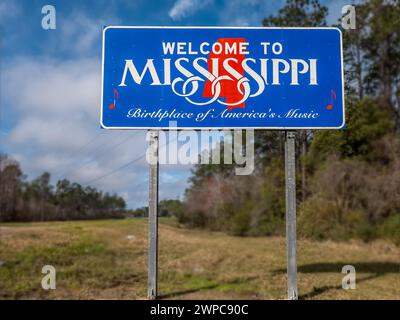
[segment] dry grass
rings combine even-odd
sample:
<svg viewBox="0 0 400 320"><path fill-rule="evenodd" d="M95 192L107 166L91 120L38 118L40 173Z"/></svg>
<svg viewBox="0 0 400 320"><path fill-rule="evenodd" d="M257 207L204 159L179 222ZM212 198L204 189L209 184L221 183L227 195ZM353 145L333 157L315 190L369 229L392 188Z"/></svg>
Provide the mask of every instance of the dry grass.
<svg viewBox="0 0 400 320"><path fill-rule="evenodd" d="M5 299L25 298L30 299L145 299L147 280L147 224L143 218L130 220L0 224L0 298ZM162 220L160 228L159 289L162 299L286 299L286 267L285 238L244 238L232 237L222 234L174 227L170 220ZM311 299L400 299L400 249L389 243L380 241L367 244L356 241L343 243L300 240L298 244L299 284L300 298ZM57 290L44 291L41 287L41 267L46 264L52 264L57 269ZM341 267L346 264L354 265L357 272L357 290L343 290L341 286Z"/></svg>

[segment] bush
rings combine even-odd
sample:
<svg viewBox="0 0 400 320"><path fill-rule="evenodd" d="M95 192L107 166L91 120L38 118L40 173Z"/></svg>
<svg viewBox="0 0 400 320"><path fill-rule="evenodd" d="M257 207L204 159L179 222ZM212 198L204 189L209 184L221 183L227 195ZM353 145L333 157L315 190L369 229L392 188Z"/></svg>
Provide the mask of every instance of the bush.
<svg viewBox="0 0 400 320"><path fill-rule="evenodd" d="M317 131L311 145L311 157L323 158L325 156L334 154L341 157L352 157L357 156L360 158L368 158L373 152L380 151L374 149L373 143L393 131L394 123L391 113L384 109L373 100L368 97L353 104L349 104L347 112L347 121L346 128L340 131L330 130L325 130Z"/></svg>
<svg viewBox="0 0 400 320"><path fill-rule="evenodd" d="M367 225L367 221L365 215L362 211L352 210L344 212L332 201L320 198L313 198L304 202L300 205L298 217L298 233L301 237L305 237L320 240L324 239L343 240L350 238L359 237L366 232L362 229Z"/></svg>
<svg viewBox="0 0 400 320"><path fill-rule="evenodd" d="M393 241L396 245L400 245L400 213L391 216L387 219L379 226L378 230L378 234L383 238L389 239L389 240Z"/></svg>
<svg viewBox="0 0 400 320"><path fill-rule="evenodd" d="M235 212L230 220L229 228L231 233L234 235L238 236L242 236L247 235L250 225L250 215L251 205L250 204L244 206Z"/></svg>

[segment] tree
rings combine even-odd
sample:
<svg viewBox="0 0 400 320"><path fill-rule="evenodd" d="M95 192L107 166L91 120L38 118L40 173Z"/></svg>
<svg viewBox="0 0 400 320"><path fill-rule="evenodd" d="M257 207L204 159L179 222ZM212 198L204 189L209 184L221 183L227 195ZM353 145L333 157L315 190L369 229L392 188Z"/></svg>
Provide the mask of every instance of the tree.
<svg viewBox="0 0 400 320"><path fill-rule="evenodd" d="M159 202L159 216L162 217L178 217L182 215L184 210L183 205L181 201L177 199L165 199Z"/></svg>
<svg viewBox="0 0 400 320"><path fill-rule="evenodd" d="M400 4L399 0L369 0L356 6L357 20L357 29L344 31L344 45L347 70L347 79L349 84L356 82L355 91L358 92L358 98L363 98L366 93L377 99L381 107L390 110L395 117L397 130L400 130Z"/></svg>
<svg viewBox="0 0 400 320"><path fill-rule="evenodd" d="M35 199L38 203L39 210L40 220L44 222L45 218L46 205L49 204L51 196L52 196L52 191L53 187L50 184L50 173L46 172L44 172L44 173L32 181L31 186L32 191Z"/></svg>
<svg viewBox="0 0 400 320"><path fill-rule="evenodd" d="M336 131L320 131L316 133L311 146L311 152L308 156L316 161L324 160L328 155L335 155L342 158L349 157L358 157L365 160L370 159L376 151L373 144L378 140L391 132L394 127L394 122L387 110L382 109L372 98L366 98L353 104L349 104L347 111L348 117L347 126L344 130ZM322 159L317 158L322 157Z"/></svg>
<svg viewBox="0 0 400 320"><path fill-rule="evenodd" d="M400 9L399 0L367 0L356 6L357 30L344 30L344 59L346 74L345 88L346 114L346 127L340 130L299 131L296 148L299 170L302 195L299 199L299 232L308 237L339 239L354 237L369 239L378 235L398 240L399 234L391 224L398 225L400 208L399 194L400 168L399 110L400 92L399 44L400 20ZM217 169L210 166L196 166L190 179L192 183L186 192L185 209L179 221L188 225L226 231L238 235L261 235L284 234L284 181L283 156L284 132L256 131L255 141L256 173L244 178L234 176L229 168ZM326 25L327 9L316 1L290 0L278 13L263 20L263 26L317 27Z"/></svg>
<svg viewBox="0 0 400 320"><path fill-rule="evenodd" d="M285 6L280 10L276 16L271 15L263 20L262 23L264 26L285 27L318 27L326 25L326 19L328 12L328 8L320 4L318 0L288 0ZM296 157L301 161L297 161L297 162L301 172L301 190L302 200L306 199L307 195L306 174L307 176L305 159L307 155L308 148L312 135L312 131L308 130L303 130L298 132L298 143L297 152L300 157ZM281 132L280 140L281 145L284 139ZM259 140L264 136L258 135Z"/></svg>
<svg viewBox="0 0 400 320"><path fill-rule="evenodd" d="M22 178L23 176L18 162L10 158L4 154L0 154L0 220L6 221L16 219L17 209L18 200L21 193Z"/></svg>
<svg viewBox="0 0 400 320"><path fill-rule="evenodd" d="M111 218L121 218L126 210L126 204L124 199L116 194L104 193L90 186L84 187L78 183L73 183L66 179L60 180L56 183L56 189L50 182L51 178L50 173L45 172L31 181L26 181L19 164L16 160L10 158L6 155L0 153L0 221L32 221L86 219Z"/></svg>

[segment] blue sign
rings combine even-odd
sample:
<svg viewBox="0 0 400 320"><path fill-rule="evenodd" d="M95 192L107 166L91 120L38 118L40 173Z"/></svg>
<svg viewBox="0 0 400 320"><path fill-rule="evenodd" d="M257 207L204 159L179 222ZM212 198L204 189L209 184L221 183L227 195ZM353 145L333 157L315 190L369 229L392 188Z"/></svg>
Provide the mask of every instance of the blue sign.
<svg viewBox="0 0 400 320"><path fill-rule="evenodd" d="M334 28L255 28L167 27L110 27L103 29L103 57L101 126L107 129L165 129L169 128L190 129L252 128L261 129L338 129L345 125L342 44L341 30Z"/></svg>

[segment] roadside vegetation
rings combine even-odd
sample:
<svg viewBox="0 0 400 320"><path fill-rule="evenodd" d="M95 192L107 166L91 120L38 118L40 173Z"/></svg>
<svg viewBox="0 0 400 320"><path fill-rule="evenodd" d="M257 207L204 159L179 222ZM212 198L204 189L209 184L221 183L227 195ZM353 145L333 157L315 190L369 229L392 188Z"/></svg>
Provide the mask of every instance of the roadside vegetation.
<svg viewBox="0 0 400 320"><path fill-rule="evenodd" d="M400 1L366 0L356 6L356 30L343 30L344 46L346 94L345 98L346 112L346 126L341 130L298 131L296 149L297 169L298 231L301 236L317 240L326 239L343 240L353 238L368 240L376 238L386 238L400 245L400 18ZM187 226L223 231L239 236L284 235L285 200L284 195L284 132L255 131L255 162L257 166L252 176L235 176L233 166L199 165L194 168L182 207L173 210L181 223ZM286 6L281 9L277 15L264 18L263 26L326 26L327 8L313 0L288 0Z"/></svg>
<svg viewBox="0 0 400 320"><path fill-rule="evenodd" d="M0 299L147 299L147 219L135 219L57 222L9 223L0 224ZM233 237L223 233L177 227L174 219L162 217L160 226L159 257L159 291L161 299L286 299L286 250L284 237ZM298 240L298 275L300 299L400 299L399 248L389 242L380 240L366 244L361 241L351 241L344 243L324 241ZM342 290L342 267L348 264L355 266L357 281L355 290ZM56 290L46 290L41 287L43 265L53 265L56 270Z"/></svg>
<svg viewBox="0 0 400 320"><path fill-rule="evenodd" d="M46 172L31 181L27 181L19 162L5 154L0 154L0 221L42 221L117 218L122 218L125 211L126 204L123 198L115 194L106 193L89 186L83 186L78 183L63 179L58 181L54 187L50 182L50 174Z"/></svg>

